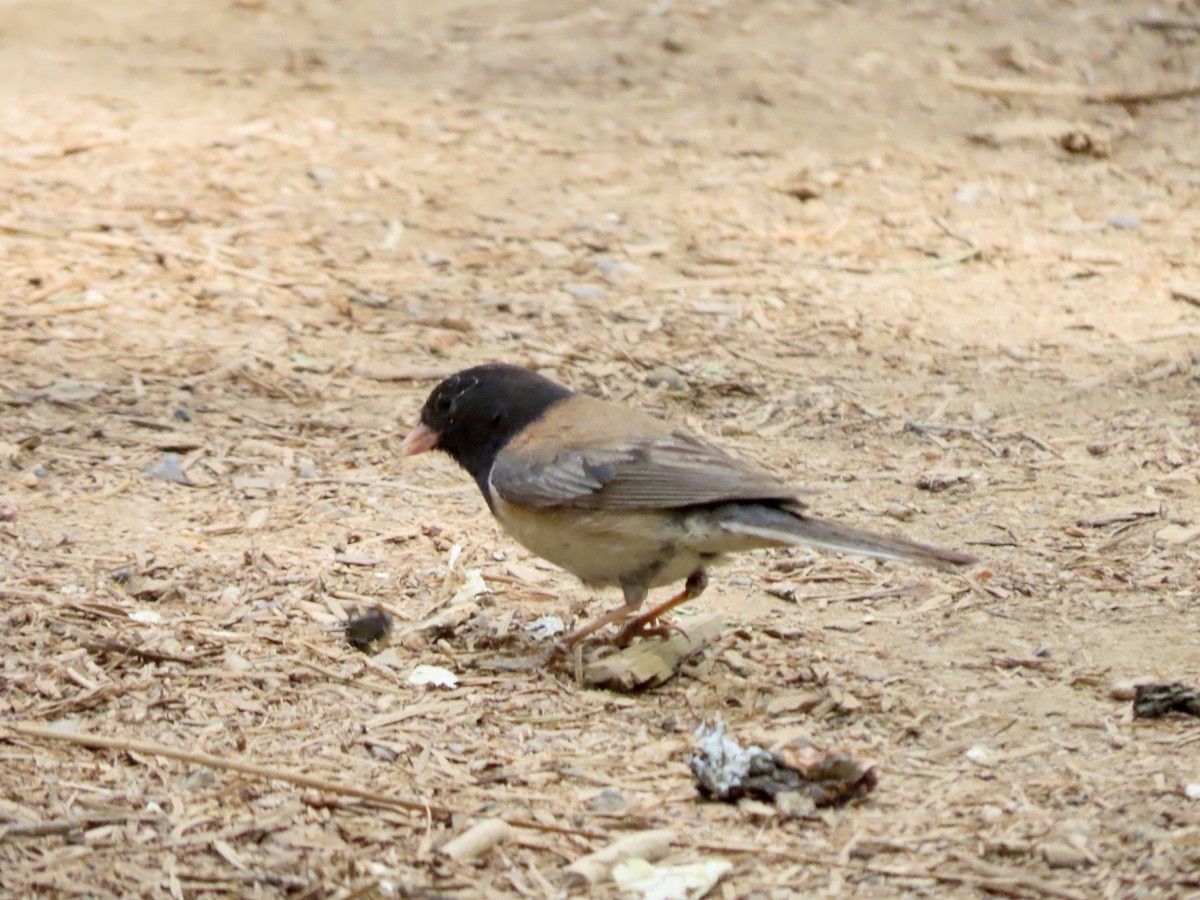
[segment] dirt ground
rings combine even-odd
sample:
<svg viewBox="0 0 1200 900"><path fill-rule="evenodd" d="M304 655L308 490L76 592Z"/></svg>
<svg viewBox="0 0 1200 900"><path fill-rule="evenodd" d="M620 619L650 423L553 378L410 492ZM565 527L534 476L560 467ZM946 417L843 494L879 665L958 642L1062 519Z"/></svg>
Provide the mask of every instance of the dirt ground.
<svg viewBox="0 0 1200 900"><path fill-rule="evenodd" d="M1200 719L1134 720L1121 681L1200 681L1200 97L1157 94L1200 83L1200 29L1139 26L1145 2L626 2L177 2L10 0L0 4L0 648L0 879L5 895L618 896L612 882L583 889L564 867L635 831L673 829L667 863L731 862L713 896L1185 897L1200 891ZM520 550L493 523L476 491L446 458L401 461L395 449L437 376L493 358L533 365L575 387L640 405L727 443L797 482L819 487L818 513L978 553L983 563L960 575L800 551L743 555L714 573L710 591L686 612L723 614L726 630L674 680L633 695L578 685L569 671L501 672L471 667L478 659L524 659L543 647L524 626L547 614L575 622L612 604ZM878 788L855 804L786 819L766 805L699 802L686 762L696 725L721 718L739 742L841 749L876 764ZM379 605L396 618L390 645L360 654L335 630L352 608ZM448 860L440 846L487 818L509 820L512 833L473 863ZM456 689L410 686L417 663L455 671ZM1200 4L1165 2L1158 14L1197 21Z"/></svg>

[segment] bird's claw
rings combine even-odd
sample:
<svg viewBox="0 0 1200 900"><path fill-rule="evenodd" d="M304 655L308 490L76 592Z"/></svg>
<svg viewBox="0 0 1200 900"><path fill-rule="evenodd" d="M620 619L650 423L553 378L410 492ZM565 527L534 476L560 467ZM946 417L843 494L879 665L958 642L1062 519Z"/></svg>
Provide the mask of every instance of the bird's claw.
<svg viewBox="0 0 1200 900"><path fill-rule="evenodd" d="M674 633L687 634L680 626L669 620L650 619L638 618L625 625L618 633L612 642L616 646L623 649L629 646L635 637L655 637L666 640Z"/></svg>

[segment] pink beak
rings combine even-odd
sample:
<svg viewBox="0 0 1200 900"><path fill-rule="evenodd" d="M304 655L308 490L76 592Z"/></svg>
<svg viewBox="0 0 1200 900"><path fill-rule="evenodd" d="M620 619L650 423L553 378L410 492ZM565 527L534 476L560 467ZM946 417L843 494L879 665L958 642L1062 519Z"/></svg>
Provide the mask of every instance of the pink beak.
<svg viewBox="0 0 1200 900"><path fill-rule="evenodd" d="M410 456L420 454L437 448L441 436L439 432L423 424L417 424L401 442L400 449L403 456Z"/></svg>

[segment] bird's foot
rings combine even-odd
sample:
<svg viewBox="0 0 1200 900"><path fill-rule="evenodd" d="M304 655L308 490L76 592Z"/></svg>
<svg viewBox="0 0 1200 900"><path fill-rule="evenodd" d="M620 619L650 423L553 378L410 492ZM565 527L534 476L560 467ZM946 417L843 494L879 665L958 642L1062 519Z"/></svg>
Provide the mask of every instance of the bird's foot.
<svg viewBox="0 0 1200 900"><path fill-rule="evenodd" d="M636 637L655 637L665 640L675 633L686 634L683 628L669 619L643 616L635 619L626 624L618 633L611 642L616 646L623 649L629 646Z"/></svg>

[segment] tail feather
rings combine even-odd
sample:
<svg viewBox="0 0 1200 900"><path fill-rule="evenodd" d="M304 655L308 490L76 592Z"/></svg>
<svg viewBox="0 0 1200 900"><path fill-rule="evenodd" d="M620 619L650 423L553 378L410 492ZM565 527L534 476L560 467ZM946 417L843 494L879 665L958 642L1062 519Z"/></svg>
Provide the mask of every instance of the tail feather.
<svg viewBox="0 0 1200 900"><path fill-rule="evenodd" d="M976 558L967 554L901 538L889 536L810 516L801 511L752 505L738 508L739 515L722 517L721 527L728 532L763 539L767 544L784 545L808 545L823 549L887 559L915 562L943 568L968 565L977 562Z"/></svg>

